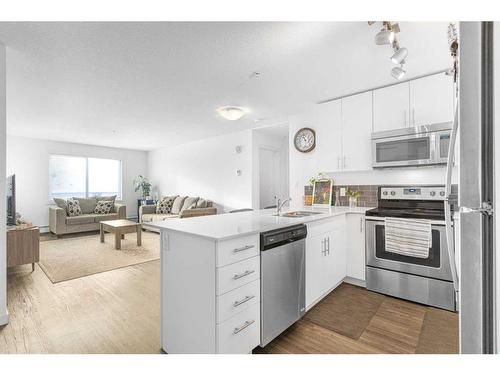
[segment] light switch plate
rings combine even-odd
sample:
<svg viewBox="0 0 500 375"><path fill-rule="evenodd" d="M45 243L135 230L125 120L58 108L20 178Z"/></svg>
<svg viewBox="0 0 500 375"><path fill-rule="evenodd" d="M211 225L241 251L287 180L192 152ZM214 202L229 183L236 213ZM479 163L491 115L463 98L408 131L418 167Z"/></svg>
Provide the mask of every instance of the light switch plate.
<svg viewBox="0 0 500 375"><path fill-rule="evenodd" d="M340 187L340 196L344 197L346 194L346 188L342 187L341 189Z"/></svg>

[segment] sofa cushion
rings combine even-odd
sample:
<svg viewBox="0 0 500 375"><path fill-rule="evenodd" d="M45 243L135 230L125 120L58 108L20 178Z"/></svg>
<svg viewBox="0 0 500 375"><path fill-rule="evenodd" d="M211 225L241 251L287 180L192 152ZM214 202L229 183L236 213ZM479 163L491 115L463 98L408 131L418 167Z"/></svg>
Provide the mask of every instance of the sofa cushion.
<svg viewBox="0 0 500 375"><path fill-rule="evenodd" d="M88 214L85 214L77 216L70 217L72 216L66 217L66 224L69 225L77 225L94 223L94 217L95 215Z"/></svg>
<svg viewBox="0 0 500 375"><path fill-rule="evenodd" d="M115 195L111 195L113 196L95 196L94 199L96 199L97 203L99 201L111 201L115 202L117 196Z"/></svg>
<svg viewBox="0 0 500 375"><path fill-rule="evenodd" d="M93 213L96 214L107 214L111 213L114 203L113 201L99 201L96 206Z"/></svg>
<svg viewBox="0 0 500 375"><path fill-rule="evenodd" d="M142 217L142 222L146 223L150 222L161 221L168 219L174 218L178 218L180 216L177 214L143 214Z"/></svg>
<svg viewBox="0 0 500 375"><path fill-rule="evenodd" d="M68 216L73 217L75 217L81 215L83 213L78 200L68 200L67 203L67 210Z"/></svg>
<svg viewBox="0 0 500 375"><path fill-rule="evenodd" d="M67 213L67 203L65 199L59 198L53 198L54 203L60 208L64 209Z"/></svg>
<svg viewBox="0 0 500 375"><path fill-rule="evenodd" d="M192 209L196 207L196 204L199 199L199 197L187 197L184 201L181 210Z"/></svg>
<svg viewBox="0 0 500 375"><path fill-rule="evenodd" d="M94 210L97 205L97 199L94 197L90 198L86 198L74 197L71 199L79 202L81 209L83 214L90 214L94 213Z"/></svg>
<svg viewBox="0 0 500 375"><path fill-rule="evenodd" d="M167 196L169 197L164 197L157 202L156 209L156 213L159 214L169 214L171 211L173 204L174 201L177 196Z"/></svg>
<svg viewBox="0 0 500 375"><path fill-rule="evenodd" d="M176 197L173 203L171 211L172 214L179 214L183 205L184 201L187 197L188 196L180 196Z"/></svg>
<svg viewBox="0 0 500 375"><path fill-rule="evenodd" d="M94 218L94 222L98 223L102 221L114 220L118 220L119 218L119 217L118 213L110 213L106 214L96 214L92 215Z"/></svg>

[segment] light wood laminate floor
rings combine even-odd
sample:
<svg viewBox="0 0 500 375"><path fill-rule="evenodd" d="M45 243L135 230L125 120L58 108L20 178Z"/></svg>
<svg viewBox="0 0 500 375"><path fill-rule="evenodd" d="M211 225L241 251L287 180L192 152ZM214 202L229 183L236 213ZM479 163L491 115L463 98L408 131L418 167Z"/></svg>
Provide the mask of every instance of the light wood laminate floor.
<svg viewBox="0 0 500 375"><path fill-rule="evenodd" d="M33 274L30 266L22 266L8 272L8 303L10 315L10 324L0 329L0 353L160 353L159 342L160 323L159 282L159 260L145 263L55 284L51 282L37 265ZM260 353L409 353L458 352L458 318L455 314L384 296L384 300L359 339L353 339L304 319L300 320L264 349L255 350ZM425 337L424 345L418 344Z"/></svg>

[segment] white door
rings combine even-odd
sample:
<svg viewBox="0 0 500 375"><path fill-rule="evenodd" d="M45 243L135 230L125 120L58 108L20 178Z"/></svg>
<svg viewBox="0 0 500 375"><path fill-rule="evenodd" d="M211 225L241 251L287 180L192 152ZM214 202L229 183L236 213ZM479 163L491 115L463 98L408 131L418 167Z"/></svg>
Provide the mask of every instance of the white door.
<svg viewBox="0 0 500 375"><path fill-rule="evenodd" d="M364 214L357 215L351 214L347 216L347 235L349 240L346 243L346 273L348 277L364 281L365 279L365 242L364 219Z"/></svg>
<svg viewBox="0 0 500 375"><path fill-rule="evenodd" d="M330 290L342 282L346 275L346 259L344 227L336 227L336 228L326 233L326 244L327 254L325 258L325 272L326 276L324 280L325 284L324 288L325 292Z"/></svg>
<svg viewBox="0 0 500 375"><path fill-rule="evenodd" d="M374 132L392 130L402 128L409 126L409 82L399 84L379 89L373 91L373 122Z"/></svg>
<svg viewBox="0 0 500 375"><path fill-rule="evenodd" d="M453 77L442 73L410 81L410 126L417 126L430 124L434 123L449 122L453 121L454 97Z"/></svg>
<svg viewBox="0 0 500 375"><path fill-rule="evenodd" d="M342 159L343 170L349 171L354 170L370 170L372 165L371 146L372 120L372 91L348 97L342 99L342 138L343 160Z"/></svg>
<svg viewBox="0 0 500 375"><path fill-rule="evenodd" d="M281 197L280 186L280 155L279 151L266 148L259 148L259 193L260 207L261 209L275 204L275 196Z"/></svg>
<svg viewBox="0 0 500 375"><path fill-rule="evenodd" d="M325 234L307 237L306 242L306 306L308 308L321 297L322 297L325 292L324 259L325 259Z"/></svg>
<svg viewBox="0 0 500 375"><path fill-rule="evenodd" d="M342 128L341 99L318 105L316 109L316 139L315 162L316 171L311 171L311 176L316 173L338 171L342 169Z"/></svg>

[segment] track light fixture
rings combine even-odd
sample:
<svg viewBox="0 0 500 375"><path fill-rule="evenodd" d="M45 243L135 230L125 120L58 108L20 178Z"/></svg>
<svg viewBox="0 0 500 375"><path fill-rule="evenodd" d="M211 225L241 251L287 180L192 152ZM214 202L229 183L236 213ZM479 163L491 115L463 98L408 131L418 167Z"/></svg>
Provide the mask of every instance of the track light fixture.
<svg viewBox="0 0 500 375"><path fill-rule="evenodd" d="M397 35L400 31L399 25L396 23L394 24L389 21L382 21L382 28L375 36L375 43L378 45L390 45L394 51L390 59L395 64L400 65L395 67L391 69L391 74L394 78L399 80L406 74L406 70L403 68L403 64L405 64L408 54L408 50L404 47L400 47ZM376 22L370 21L368 23L370 26Z"/></svg>

